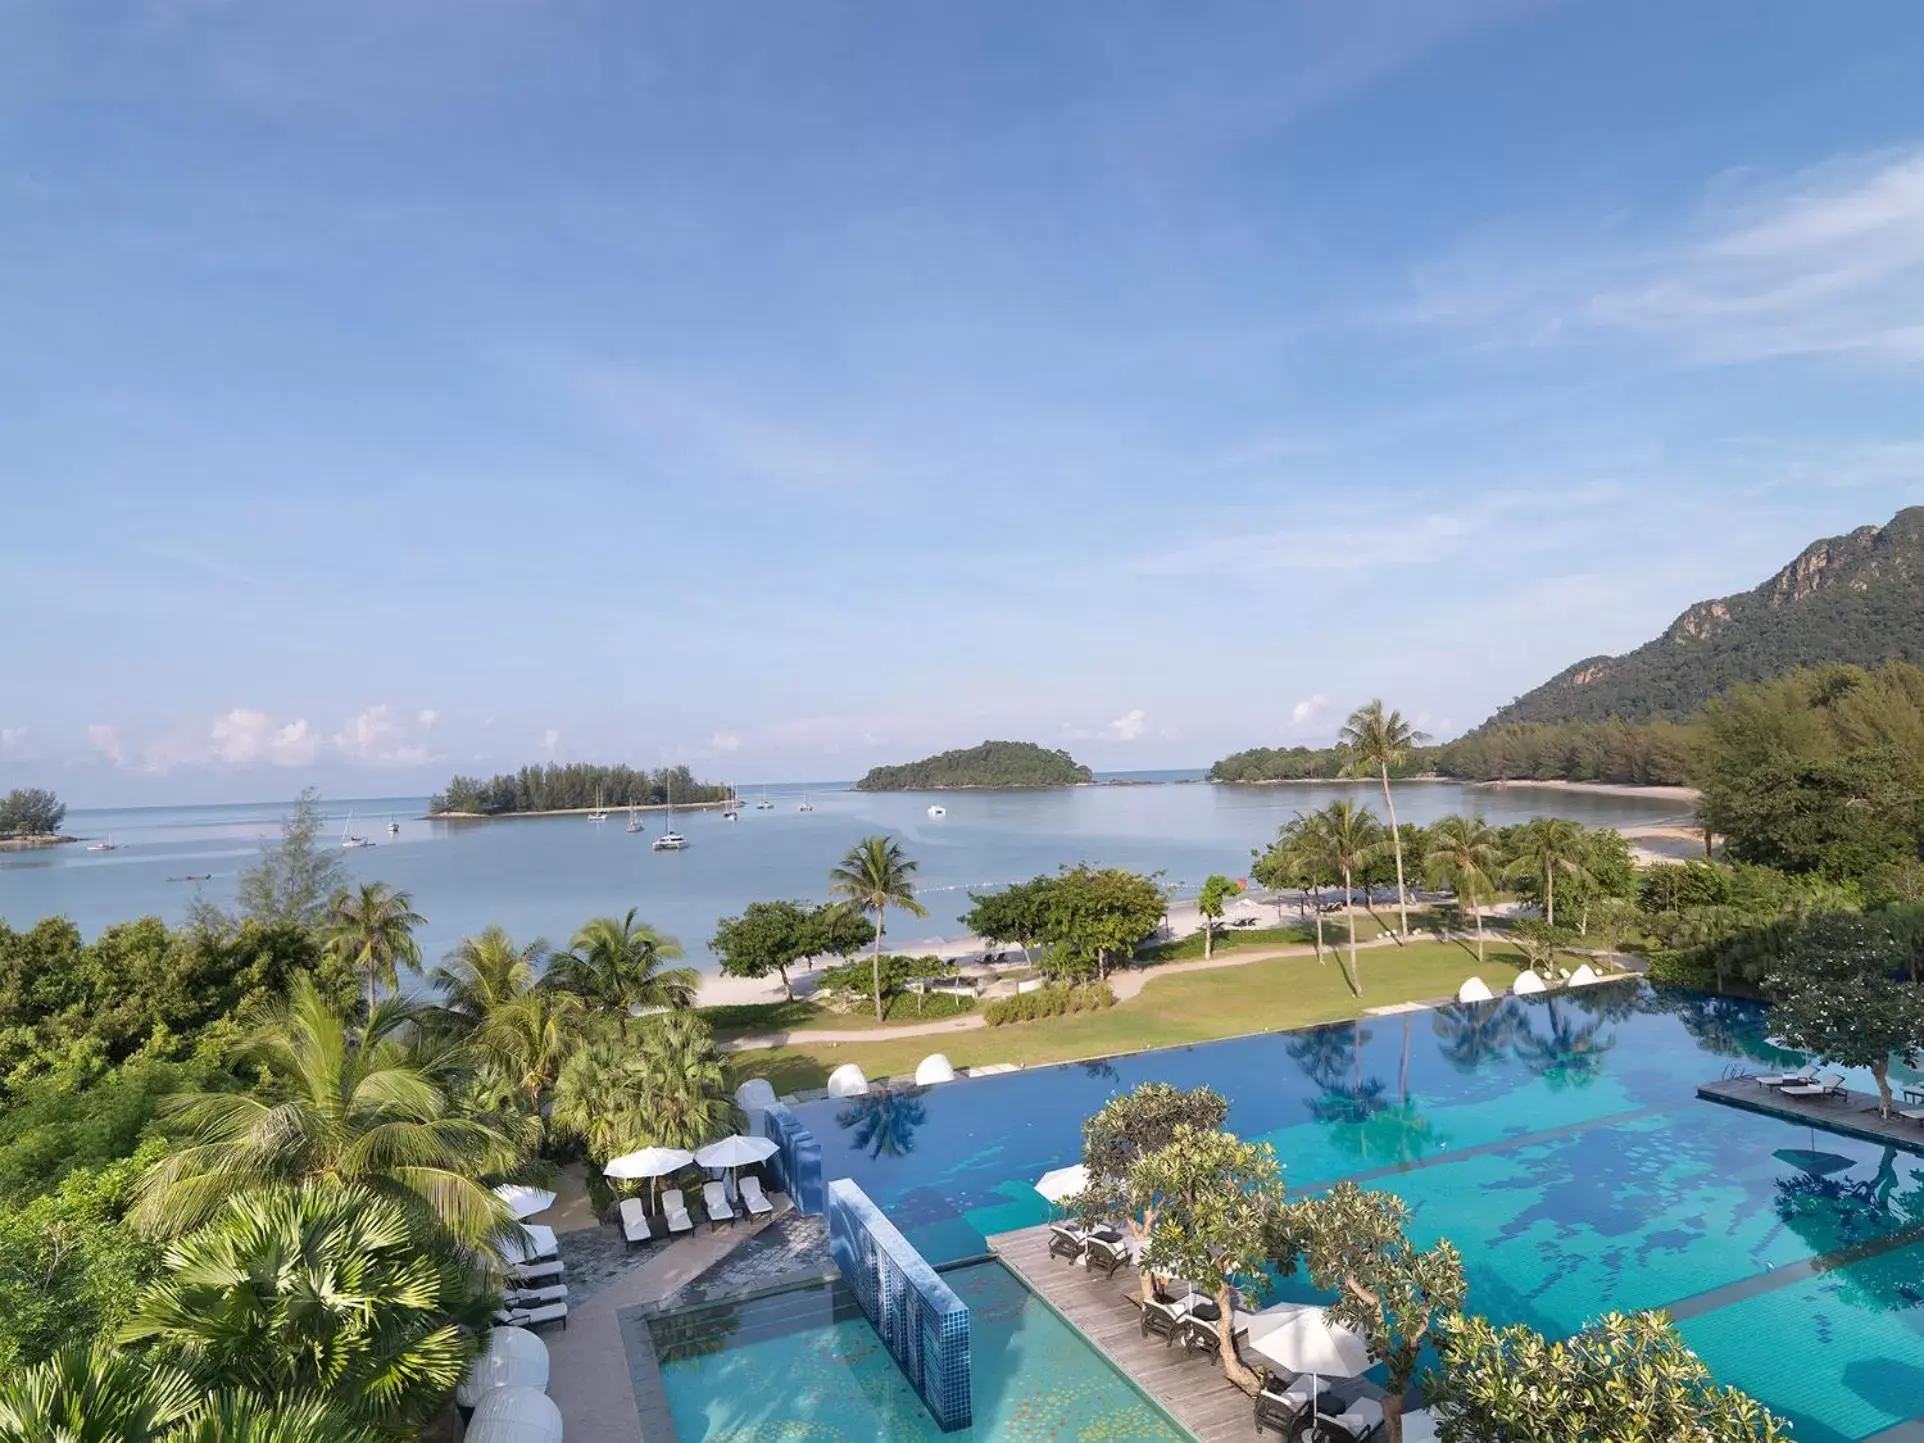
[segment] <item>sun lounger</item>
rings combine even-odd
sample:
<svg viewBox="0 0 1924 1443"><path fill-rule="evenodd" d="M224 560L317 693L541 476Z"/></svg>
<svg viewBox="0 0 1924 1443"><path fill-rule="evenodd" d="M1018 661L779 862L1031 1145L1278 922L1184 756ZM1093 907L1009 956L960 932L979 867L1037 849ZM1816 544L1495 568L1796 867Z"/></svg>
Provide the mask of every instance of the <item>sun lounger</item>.
<svg viewBox="0 0 1924 1443"><path fill-rule="evenodd" d="M494 1320L497 1324L533 1328L549 1322L560 1321L565 1332L567 1326L568 1306L564 1301L526 1309L519 1308L499 1310L494 1315Z"/></svg>
<svg viewBox="0 0 1924 1443"><path fill-rule="evenodd" d="M1062 1257L1072 1262L1080 1259L1086 1247L1086 1236L1082 1231L1067 1224L1054 1223L1049 1226L1049 1256Z"/></svg>
<svg viewBox="0 0 1924 1443"><path fill-rule="evenodd" d="M652 1229L640 1199L630 1197L621 1199L618 1208L618 1214L625 1242L631 1246L652 1240Z"/></svg>
<svg viewBox="0 0 1924 1443"><path fill-rule="evenodd" d="M512 1290L503 1295L503 1301L510 1309L529 1308L565 1300L568 1295L568 1288L564 1283L539 1288Z"/></svg>
<svg viewBox="0 0 1924 1443"><path fill-rule="evenodd" d="M1768 1088L1774 1088L1813 1083L1819 1071L1817 1065L1811 1064L1796 1072L1773 1075L1760 1075L1754 1079L1759 1085Z"/></svg>
<svg viewBox="0 0 1924 1443"><path fill-rule="evenodd" d="M508 1269L506 1275L510 1281L521 1283L561 1277L565 1272L565 1264L557 1258L542 1262L522 1264Z"/></svg>
<svg viewBox="0 0 1924 1443"><path fill-rule="evenodd" d="M1133 1260L1125 1238L1112 1239L1093 1233L1086 1241L1085 1264L1091 1271L1100 1270L1108 1277L1112 1277L1117 1270Z"/></svg>
<svg viewBox="0 0 1924 1443"><path fill-rule="evenodd" d="M740 1179L739 1186L741 1200L750 1216L771 1216L774 1212L774 1205L766 1198L759 1179L751 1175Z"/></svg>
<svg viewBox="0 0 1924 1443"><path fill-rule="evenodd" d="M1924 1125L1924 1109L1901 1109L1895 1114L1900 1118Z"/></svg>
<svg viewBox="0 0 1924 1443"><path fill-rule="evenodd" d="M686 1208L682 1191L677 1188L665 1190L661 1196L662 1209L667 1228L671 1235L692 1231L694 1224Z"/></svg>
<svg viewBox="0 0 1924 1443"><path fill-rule="evenodd" d="M1359 1398L1350 1404L1346 1411L1335 1415L1323 1415L1319 1420L1319 1427L1325 1435L1337 1440L1351 1440L1356 1443L1370 1438L1385 1425L1381 1405L1375 1399Z"/></svg>
<svg viewBox="0 0 1924 1443"><path fill-rule="evenodd" d="M1179 1337L1186 1304L1166 1303L1152 1299L1144 1302L1140 1326L1142 1335L1162 1337L1166 1347Z"/></svg>
<svg viewBox="0 0 1924 1443"><path fill-rule="evenodd" d="M718 1228L722 1221L733 1223L738 1215L726 1199L721 1182L711 1181L704 1184L702 1190L705 1210L711 1225L711 1230Z"/></svg>
<svg viewBox="0 0 1924 1443"><path fill-rule="evenodd" d="M1313 1404L1309 1381L1293 1375L1271 1373L1265 1368L1263 1385L1254 1399L1254 1419L1258 1435L1268 1429L1290 1437Z"/></svg>
<svg viewBox="0 0 1924 1443"><path fill-rule="evenodd" d="M1780 1095L1816 1098L1829 1096L1842 1097L1847 1096L1844 1073L1833 1072L1812 1083L1785 1086L1779 1089Z"/></svg>

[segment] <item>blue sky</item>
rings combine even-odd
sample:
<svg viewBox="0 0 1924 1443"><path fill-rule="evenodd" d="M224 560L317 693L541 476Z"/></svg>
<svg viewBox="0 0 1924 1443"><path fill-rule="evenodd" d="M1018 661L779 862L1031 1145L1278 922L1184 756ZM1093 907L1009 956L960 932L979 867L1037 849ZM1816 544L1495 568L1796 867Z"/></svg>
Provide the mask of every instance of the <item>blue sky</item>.
<svg viewBox="0 0 1924 1443"><path fill-rule="evenodd" d="M544 757L678 761L736 780L830 777L992 735L1062 743L1099 768L1200 764L1247 744L1327 740L1347 706L1377 694L1450 734L1580 656L1638 644L1693 600L1753 585L1811 540L1924 499L1924 12L1909 0L1847 6L1391 0L1208 5L542 3L538 0L151 0L113 5L0 0L0 785L50 783L79 803L411 791Z"/></svg>

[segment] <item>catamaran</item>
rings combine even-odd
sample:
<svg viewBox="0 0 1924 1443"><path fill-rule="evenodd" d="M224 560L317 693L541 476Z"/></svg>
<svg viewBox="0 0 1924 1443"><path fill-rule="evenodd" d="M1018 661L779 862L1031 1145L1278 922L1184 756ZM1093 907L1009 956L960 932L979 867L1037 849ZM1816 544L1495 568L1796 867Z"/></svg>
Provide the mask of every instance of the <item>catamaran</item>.
<svg viewBox="0 0 1924 1443"><path fill-rule="evenodd" d="M673 831L666 831L653 839L652 849L656 851L677 851L683 849L688 845L687 840L683 835Z"/></svg>
<svg viewBox="0 0 1924 1443"><path fill-rule="evenodd" d="M351 826L352 822L352 813L350 812L345 823L341 845L343 849L356 849L372 847L376 845L373 840L353 834Z"/></svg>
<svg viewBox="0 0 1924 1443"><path fill-rule="evenodd" d="M765 788L760 798L755 804L755 809L760 810L769 810L773 809L775 804L769 799Z"/></svg>
<svg viewBox="0 0 1924 1443"><path fill-rule="evenodd" d="M808 813L814 810L813 804L808 800L808 794L804 791L801 801L797 808L798 812Z"/></svg>

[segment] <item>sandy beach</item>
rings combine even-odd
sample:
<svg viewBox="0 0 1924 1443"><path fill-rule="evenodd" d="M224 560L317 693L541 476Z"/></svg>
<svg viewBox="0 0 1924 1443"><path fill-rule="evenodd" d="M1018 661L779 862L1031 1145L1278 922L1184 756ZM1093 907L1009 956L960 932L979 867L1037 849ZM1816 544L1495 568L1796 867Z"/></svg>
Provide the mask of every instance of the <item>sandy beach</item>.
<svg viewBox="0 0 1924 1443"><path fill-rule="evenodd" d="M1644 799L1669 800L1694 804L1701 798L1698 789L1686 786L1647 785L1549 780L1514 779L1510 780L1471 783L1469 785L1495 789L1512 788L1557 790Z"/></svg>

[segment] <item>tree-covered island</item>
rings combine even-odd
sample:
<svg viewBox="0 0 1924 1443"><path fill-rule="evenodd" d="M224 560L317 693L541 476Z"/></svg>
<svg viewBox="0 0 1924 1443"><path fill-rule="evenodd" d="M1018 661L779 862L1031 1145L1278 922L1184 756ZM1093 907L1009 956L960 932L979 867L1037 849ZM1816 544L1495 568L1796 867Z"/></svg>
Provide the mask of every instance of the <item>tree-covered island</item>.
<svg viewBox="0 0 1924 1443"><path fill-rule="evenodd" d="M497 775L489 779L456 776L429 802L431 816L491 816L638 806L718 804L734 796L730 786L698 781L685 765L651 771L625 766L572 763L522 767L518 772Z"/></svg>
<svg viewBox="0 0 1924 1443"><path fill-rule="evenodd" d="M1048 749L1030 742L986 741L975 747L951 750L909 764L873 767L856 785L856 790L879 791L967 788L1057 787L1089 783L1094 779L1089 768L1075 761L1066 751Z"/></svg>

